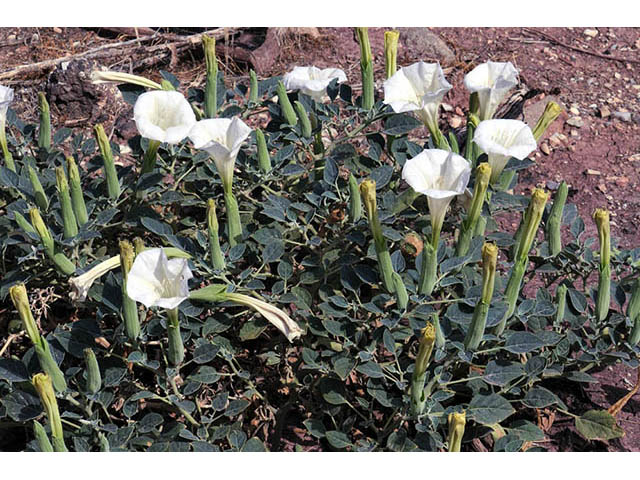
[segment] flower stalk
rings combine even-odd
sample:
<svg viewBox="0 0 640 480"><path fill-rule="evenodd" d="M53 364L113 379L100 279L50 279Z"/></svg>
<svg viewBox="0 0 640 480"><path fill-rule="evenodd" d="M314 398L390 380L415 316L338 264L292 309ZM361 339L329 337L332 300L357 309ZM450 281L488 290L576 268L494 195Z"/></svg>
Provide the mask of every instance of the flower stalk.
<svg viewBox="0 0 640 480"><path fill-rule="evenodd" d="M29 165L28 168L28 172L31 185L34 192L34 196L36 205L42 210L46 212L49 206L49 199L45 193L36 171L33 167Z"/></svg>
<svg viewBox="0 0 640 480"><path fill-rule="evenodd" d="M227 219L227 230L229 243L231 247L237 245L242 239L242 227L238 204L234 194L231 189L231 185L226 186L223 182L223 189L224 193L223 197L225 204Z"/></svg>
<svg viewBox="0 0 640 480"><path fill-rule="evenodd" d="M16 167L11 153L9 150L6 135L6 117L8 109L14 98L14 89L0 85L0 146L2 150L6 168L16 173Z"/></svg>
<svg viewBox="0 0 640 480"><path fill-rule="evenodd" d="M470 111L467 116L467 130L465 142L465 157L471 165L475 167L477 160L478 154L478 150L473 140L475 130L480 122L478 116ZM475 95L477 99L477 94L471 94L471 99Z"/></svg>
<svg viewBox="0 0 640 480"><path fill-rule="evenodd" d="M30 233L37 234L36 230L33 227L25 218L20 212L16 211L15 210L14 214L16 222L20 227L21 229L27 233Z"/></svg>
<svg viewBox="0 0 640 480"><path fill-rule="evenodd" d="M505 314L495 329L495 335L501 335L505 329L508 319L510 319L514 312L524 276L529 262L529 253L535 239L545 206L548 198L548 194L542 190L536 188L533 192L529 206L525 215L522 233L514 262L505 291L505 300L508 304L508 308Z"/></svg>
<svg viewBox="0 0 640 480"><path fill-rule="evenodd" d="M73 210L67 178L63 167L61 166L55 168L57 190L60 204L63 223L63 235L65 239L74 238L78 233L77 222Z"/></svg>
<svg viewBox="0 0 640 480"><path fill-rule="evenodd" d="M464 434L466 422L466 411L458 412L450 413L448 417L448 426L449 430L447 442L449 452L461 452L461 445Z"/></svg>
<svg viewBox="0 0 640 480"><path fill-rule="evenodd" d="M598 231L600 246L600 256L599 273L598 292L596 302L596 316L598 321L602 321L607 317L610 306L610 290L611 276L610 257L611 253L610 240L610 227L609 212L605 209L596 209L593 215Z"/></svg>
<svg viewBox="0 0 640 480"><path fill-rule="evenodd" d="M380 274L384 288L390 293L394 293L395 289L393 278L393 269L391 259L386 240L382 232L382 228L378 216L376 196L376 181L368 179L363 181L360 185L359 189L364 203L368 218L371 232L374 239L374 245L378 262Z"/></svg>
<svg viewBox="0 0 640 480"><path fill-rule="evenodd" d="M547 238L550 252L552 256L557 256L562 249L561 232L562 217L564 208L568 194L568 188L567 184L564 180L558 188L554 200L547 223L546 227Z"/></svg>
<svg viewBox="0 0 640 480"><path fill-rule="evenodd" d="M564 319L566 308L566 299L568 287L564 284L560 284L556 290L556 305L557 305L555 318L554 323L555 326L560 327Z"/></svg>
<svg viewBox="0 0 640 480"><path fill-rule="evenodd" d="M385 31L384 34L385 67L387 79L395 74L397 67L397 52L398 48L399 32L395 30Z"/></svg>
<svg viewBox="0 0 640 480"><path fill-rule="evenodd" d="M482 210L491 176L491 166L487 163L482 163L476 169L476 177L471 205L461 226L460 233L456 247L456 256L462 256L467 255L470 245L472 239L477 227L478 220L481 216Z"/></svg>
<svg viewBox="0 0 640 480"><path fill-rule="evenodd" d="M398 273L394 271L392 275L396 297L397 305L400 310L406 310L408 303L409 298L406 287L402 278Z"/></svg>
<svg viewBox="0 0 640 480"><path fill-rule="evenodd" d="M67 386L64 375L55 361L52 355L48 342L40 333L32 314L26 289L24 284L18 284L11 287L9 291L12 301L19 314L24 328L33 345L41 367L49 376L57 392L64 392L67 388Z"/></svg>
<svg viewBox="0 0 640 480"><path fill-rule="evenodd" d="M204 106L205 117L210 118L214 118L217 113L217 85L218 69L215 46L216 42L215 38L203 34L202 41L204 51L206 67L205 101Z"/></svg>
<svg viewBox="0 0 640 480"><path fill-rule="evenodd" d="M156 163L157 159L158 150L161 144L160 141L151 139L145 152L143 159L143 164L141 170L141 174L151 173L155 168Z"/></svg>
<svg viewBox="0 0 640 480"><path fill-rule="evenodd" d="M129 241L124 240L119 242L120 254L120 263L122 275L121 291L122 293L122 313L124 321L126 335L131 342L136 343L141 331L138 311L136 302L127 295L127 282L129 273L133 265L135 254L133 246Z"/></svg>
<svg viewBox="0 0 640 480"><path fill-rule="evenodd" d="M104 164L104 172L106 177L108 197L114 200L120 196L120 188L113 155L110 144L103 127L100 123L94 126L94 132Z"/></svg>
<svg viewBox="0 0 640 480"><path fill-rule="evenodd" d="M356 32L360 48L360 60L362 84L363 91L362 96L361 107L366 110L372 109L374 104L374 84L373 65L372 54L367 27L357 27Z"/></svg>
<svg viewBox="0 0 640 480"><path fill-rule="evenodd" d="M95 394L100 390L102 382L101 374L95 353L91 348L85 348L83 352L86 370L86 390L91 394Z"/></svg>
<svg viewBox="0 0 640 480"><path fill-rule="evenodd" d="M289 99L286 90L286 88L282 81L278 81L276 89L279 104L284 118L287 124L293 126L297 125L298 119Z"/></svg>
<svg viewBox="0 0 640 480"><path fill-rule="evenodd" d="M362 215L362 203L361 196L358 184L356 179L352 173L350 173L348 182L349 188L349 214L353 223L355 223L359 221Z"/></svg>
<svg viewBox="0 0 640 480"><path fill-rule="evenodd" d="M64 442L64 434L59 410L56 397L53 389L51 377L45 373L37 373L32 379L32 383L40 398L44 408L50 424L51 434L53 442L53 449L57 452L64 452L68 451Z"/></svg>
<svg viewBox="0 0 640 480"><path fill-rule="evenodd" d="M497 245L490 243L484 243L482 250L482 264L483 272L482 295L480 300L476 305L469 329L464 340L465 349L471 351L477 350L484 335L489 310L494 290L495 275L498 252Z"/></svg>
<svg viewBox="0 0 640 480"><path fill-rule="evenodd" d="M38 147L47 151L49 151L51 147L51 125L49 104L48 103L45 95L42 91L38 93L38 98L40 114L40 121L38 141Z"/></svg>
<svg viewBox="0 0 640 480"><path fill-rule="evenodd" d="M419 348L412 376L411 391L411 407L412 413L416 416L421 415L424 411L426 404L427 397L425 393L425 384L427 375L427 371L431 358L436 339L436 330L434 325L428 322L421 332Z"/></svg>
<svg viewBox="0 0 640 480"><path fill-rule="evenodd" d="M215 200L211 198L207 200L207 222L211 260L212 269L219 271L223 271L225 268L225 263L219 240L219 226L217 218Z"/></svg>
<svg viewBox="0 0 640 480"><path fill-rule="evenodd" d="M261 129L256 129L256 140L258 157L258 161L259 167L262 172L266 173L270 171L272 167L271 163L271 159L269 153L265 136Z"/></svg>
<svg viewBox="0 0 640 480"><path fill-rule="evenodd" d="M69 178L70 191L73 210L79 227L82 227L88 220L88 215L84 199L79 171L77 165L73 156L68 156L66 159Z"/></svg>

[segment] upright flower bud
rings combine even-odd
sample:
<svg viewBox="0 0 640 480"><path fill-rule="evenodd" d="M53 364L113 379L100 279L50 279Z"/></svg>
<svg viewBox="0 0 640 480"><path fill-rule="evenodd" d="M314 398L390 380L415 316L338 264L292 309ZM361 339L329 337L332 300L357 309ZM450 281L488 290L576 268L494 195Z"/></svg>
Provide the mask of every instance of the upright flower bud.
<svg viewBox="0 0 640 480"><path fill-rule="evenodd" d="M544 134L547 129L563 111L563 108L554 101L549 101L546 105L544 111L538 120L533 130L533 135L536 141L539 141Z"/></svg>
<svg viewBox="0 0 640 480"><path fill-rule="evenodd" d="M471 205L466 217L461 226L460 234L456 248L456 256L463 256L467 254L469 249L472 238L477 226L478 220L481 214L491 176L491 166L487 163L482 163L476 169L476 177Z"/></svg>
<svg viewBox="0 0 640 480"><path fill-rule="evenodd" d="M289 99L287 94L286 89L282 81L278 81L276 89L279 104L284 118L287 124L294 126L297 125L298 119Z"/></svg>
<svg viewBox="0 0 640 480"><path fill-rule="evenodd" d="M167 314L168 318L167 323L168 343L167 358L170 365L177 367L181 365L184 360L184 347L180 329L178 309L174 308L175 309L168 309Z"/></svg>
<svg viewBox="0 0 640 480"><path fill-rule="evenodd" d="M18 284L13 286L9 290L10 296L14 305L17 310L22 321L23 326L33 345L41 367L49 376L52 380L55 387L58 392L64 392L67 388L66 382L62 372L53 358L48 343L44 337L40 335L39 330L31 312L27 292L24 284Z"/></svg>
<svg viewBox="0 0 640 480"><path fill-rule="evenodd" d="M271 161L267 145L265 136L261 129L255 129L256 135L256 139L258 158L258 162L260 170L265 173L269 172L272 168Z"/></svg>
<svg viewBox="0 0 640 480"><path fill-rule="evenodd" d="M353 223L355 223L361 218L362 214L362 204L360 192L357 182L356 178L350 173L348 182L349 188L349 214Z"/></svg>
<svg viewBox="0 0 640 480"><path fill-rule="evenodd" d="M448 452L460 452L462 439L464 435L466 420L466 411L461 411L463 412L449 414L448 419L448 423L449 431L447 443L448 443Z"/></svg>
<svg viewBox="0 0 640 480"><path fill-rule="evenodd" d="M505 291L505 300L508 305L508 309L495 330L495 335L501 335L505 329L507 321L514 313L521 286L529 260L529 252L533 244L549 194L538 188L534 189L530 203L524 218L523 228L513 265Z"/></svg>
<svg viewBox="0 0 640 480"><path fill-rule="evenodd" d="M632 323L632 330L629 339L629 343L635 347L640 341L640 277L636 279L632 288L631 298L627 307L627 315Z"/></svg>
<svg viewBox="0 0 640 480"><path fill-rule="evenodd" d="M305 108L299 101L295 101L294 104L298 119L300 120L301 131L304 138L310 138L312 132L311 123L309 117Z"/></svg>
<svg viewBox="0 0 640 480"><path fill-rule="evenodd" d="M49 206L49 202L48 198L45 193L37 173L35 169L29 165L28 168L28 172L31 185L34 192L35 202L38 207L43 211L47 211Z"/></svg>
<svg viewBox="0 0 640 480"><path fill-rule="evenodd" d="M482 295L474 310L474 314L468 331L464 341L465 348L470 351L476 351L484 335L488 313L493 295L494 289L495 274L498 254L498 249L496 245L491 243L484 243L482 250L482 262L483 272Z"/></svg>
<svg viewBox="0 0 640 480"><path fill-rule="evenodd" d="M25 218L20 212L16 211L15 210L14 215L17 224L27 233L32 233L36 234L37 233L35 229L33 227Z"/></svg>
<svg viewBox="0 0 640 480"><path fill-rule="evenodd" d="M357 27L356 32L360 48L360 60L362 84L363 91L362 96L361 107L366 110L373 108L374 102L374 85L373 64L371 48L368 33L368 27Z"/></svg>
<svg viewBox="0 0 640 480"><path fill-rule="evenodd" d="M404 311L407 308L409 299L405 284L401 276L395 271L391 274L394 282L394 287L396 295L397 305L399 309Z"/></svg>
<svg viewBox="0 0 640 480"><path fill-rule="evenodd" d="M225 268L225 263L223 253L222 253L219 241L219 226L217 218L215 202L213 198L209 198L207 202L207 222L211 259L211 263L214 270L223 271Z"/></svg>
<svg viewBox="0 0 640 480"><path fill-rule="evenodd" d="M473 113L472 109L474 105L473 99L475 98L475 107L478 108L477 93L472 93L470 97L470 110L467 116L467 127L465 143L465 149L464 156L469 161L472 166L475 166L478 155L478 149L473 140L475 130L480 122L480 120L476 113Z"/></svg>
<svg viewBox="0 0 640 480"><path fill-rule="evenodd" d="M608 314L610 305L610 285L611 279L610 256L611 247L610 246L610 229L609 212L604 209L596 209L593 215L594 220L597 226L600 245L600 257L599 276L598 293L596 303L596 315L599 321L604 320Z"/></svg>
<svg viewBox="0 0 640 480"><path fill-rule="evenodd" d="M86 370L86 388L89 393L94 394L100 390L102 382L101 374L95 353L91 348L85 348L83 351Z"/></svg>
<svg viewBox="0 0 640 480"><path fill-rule="evenodd" d="M67 178L63 167L60 166L55 169L57 188L63 222L63 234L65 239L74 238L78 233L77 222L73 210Z"/></svg>
<svg viewBox="0 0 640 480"><path fill-rule="evenodd" d="M52 435L54 452L66 452L67 450L64 441L64 436L60 414L51 379L46 373L37 373L32 379L32 383L40 398L49 421Z"/></svg>
<svg viewBox="0 0 640 480"><path fill-rule="evenodd" d="M568 194L568 188L567 184L564 180L560 185L556 193L549 217L547 221L547 238L551 255L554 256L558 255L562 249L561 234L561 227L563 212Z"/></svg>
<svg viewBox="0 0 640 480"><path fill-rule="evenodd" d="M363 180L359 187L368 217L371 231L373 237L380 273L384 287L389 293L393 293L395 289L393 278L393 269L390 255L385 237L383 236L382 229L378 216L376 197L376 184L374 180Z"/></svg>
<svg viewBox="0 0 640 480"><path fill-rule="evenodd" d="M397 68L397 52L398 46L399 32L394 30L389 31L385 31L384 34L385 66L386 68L386 79L390 78L396 72Z"/></svg>
<svg viewBox="0 0 640 480"><path fill-rule="evenodd" d="M6 133L6 116L8 109L14 98L14 89L0 85L0 144L3 154L6 168L7 168L15 173L16 171L15 163L11 153L8 148Z"/></svg>
<svg viewBox="0 0 640 480"><path fill-rule="evenodd" d="M146 250L146 248L144 244L144 241L139 237L135 237L134 240L134 244L135 254L137 255L141 253Z"/></svg>
<svg viewBox="0 0 640 480"><path fill-rule="evenodd" d="M567 286L564 284L560 284L556 290L556 305L557 305L555 318L554 325L559 327L564 319L566 307Z"/></svg>
<svg viewBox="0 0 640 480"><path fill-rule="evenodd" d="M52 452L54 451L46 432L43 426L36 420L34 420L33 425L34 436L39 447L41 452Z"/></svg>
<svg viewBox="0 0 640 480"><path fill-rule="evenodd" d="M250 78L249 95L249 102L258 103L258 81L256 73L252 68L249 73Z"/></svg>
<svg viewBox="0 0 640 480"><path fill-rule="evenodd" d="M66 158L67 164L67 168L69 179L71 199L76 219L80 227L88 222L88 216L84 199L79 171L77 165L73 156L69 156Z"/></svg>
<svg viewBox="0 0 640 480"><path fill-rule="evenodd" d="M49 105L43 92L39 92L38 95L40 115L40 122L38 142L39 148L49 151L51 147L51 126Z"/></svg>
<svg viewBox="0 0 640 480"><path fill-rule="evenodd" d="M41 242L46 253L51 257L54 253L54 241L52 236L48 228L41 217L40 212L37 208L32 208L29 212L30 216L30 220L37 233L40 238Z"/></svg>
<svg viewBox="0 0 640 480"><path fill-rule="evenodd" d="M106 177L108 196L113 200L117 199L120 194L120 187L110 144L103 127L100 123L94 126L94 132L104 164L104 172Z"/></svg>
<svg viewBox="0 0 640 480"><path fill-rule="evenodd" d="M421 332L419 348L415 363L412 379L411 392L411 408L414 415L419 415L423 413L426 402L426 396L424 390L426 378L426 374L436 340L436 327L431 323L427 323Z"/></svg>
<svg viewBox="0 0 640 480"><path fill-rule="evenodd" d="M207 118L214 118L217 113L217 87L218 67L215 47L216 41L214 37L203 35L202 40L204 50L207 76L206 78L204 111Z"/></svg>
<svg viewBox="0 0 640 480"><path fill-rule="evenodd" d="M122 298L122 312L124 320L126 334L130 341L136 343L140 334L140 325L137 306L136 302L127 295L127 278L133 264L135 256L134 249L130 242L124 240L119 242L120 252L120 262L122 274L122 282L121 286Z"/></svg>

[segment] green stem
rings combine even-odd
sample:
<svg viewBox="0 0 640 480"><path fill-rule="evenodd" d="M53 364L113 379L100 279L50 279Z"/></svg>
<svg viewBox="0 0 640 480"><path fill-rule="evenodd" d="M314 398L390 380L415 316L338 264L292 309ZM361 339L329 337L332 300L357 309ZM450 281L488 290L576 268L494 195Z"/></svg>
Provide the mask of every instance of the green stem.
<svg viewBox="0 0 640 480"><path fill-rule="evenodd" d="M237 200L233 194L231 189L231 185L223 185L224 193L224 200L226 209L227 219L228 240L231 247L235 246L238 242L242 240L242 227Z"/></svg>
<svg viewBox="0 0 640 480"><path fill-rule="evenodd" d="M178 311L176 307L176 309L167 310L168 347L167 356L169 362L172 366L176 367L180 366L184 359L184 348L180 330Z"/></svg>
<svg viewBox="0 0 640 480"><path fill-rule="evenodd" d="M156 162L158 149L161 143L156 140L149 140L148 150L145 152L141 174L151 173L154 170Z"/></svg>
<svg viewBox="0 0 640 480"><path fill-rule="evenodd" d="M5 123L3 121L0 127L0 145L2 149L6 167L15 173L16 171L16 167L11 153L8 148L8 145L6 137Z"/></svg>

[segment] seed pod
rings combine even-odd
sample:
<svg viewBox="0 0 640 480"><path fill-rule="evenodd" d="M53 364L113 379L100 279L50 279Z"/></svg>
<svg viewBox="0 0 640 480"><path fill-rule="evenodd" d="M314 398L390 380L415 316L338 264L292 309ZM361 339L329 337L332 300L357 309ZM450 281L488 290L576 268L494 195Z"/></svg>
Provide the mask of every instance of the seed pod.
<svg viewBox="0 0 640 480"><path fill-rule="evenodd" d="M85 348L83 351L86 370L86 388L89 393L94 394L100 390L102 382L99 366L94 351L90 348Z"/></svg>
<svg viewBox="0 0 640 480"><path fill-rule="evenodd" d="M178 313L177 309L167 310L168 320L167 324L168 332L168 344L167 357L170 365L177 367L182 364L184 357L184 348L180 330Z"/></svg>
<svg viewBox="0 0 640 480"><path fill-rule="evenodd" d="M29 178L34 192L35 202L38 207L43 211L47 211L49 206L49 200L45 193L36 171L34 168L29 165L28 168Z"/></svg>
<svg viewBox="0 0 640 480"><path fill-rule="evenodd" d="M470 326L464 341L465 348L470 351L476 351L484 335L489 309L494 290L494 283L498 251L497 245L490 243L484 243L482 250L483 282L482 287L482 296L480 300L476 305Z"/></svg>
<svg viewBox="0 0 640 480"><path fill-rule="evenodd" d="M272 168L271 161L266 141L264 134L261 129L256 129L256 138L258 157L258 161L260 170L265 173L269 172Z"/></svg>
<svg viewBox="0 0 640 480"><path fill-rule="evenodd" d="M218 67L215 46L216 42L215 37L210 37L206 35L202 35L202 41L204 50L207 78L206 76L204 110L206 118L214 118L217 113L217 87Z"/></svg>
<svg viewBox="0 0 640 480"><path fill-rule="evenodd" d="M294 126L297 125L298 119L289 99L287 95L286 88L282 82L283 81L278 81L276 89L279 104L284 118L287 124Z"/></svg>
<svg viewBox="0 0 640 480"><path fill-rule="evenodd" d="M117 199L120 194L120 187L110 144L103 127L100 123L94 126L94 132L104 164L104 172L106 177L108 196L113 200Z"/></svg>
<svg viewBox="0 0 640 480"><path fill-rule="evenodd" d="M63 222L63 234L65 239L73 238L78 234L77 221L74 214L71 200L68 182L63 167L60 166L55 168L56 177L56 181Z"/></svg>
<svg viewBox="0 0 640 480"><path fill-rule="evenodd" d="M49 151L51 148L51 132L50 109L45 94L39 91L38 95L40 115L40 123L38 141L39 148Z"/></svg>
<svg viewBox="0 0 640 480"><path fill-rule="evenodd" d="M219 228L216 213L216 208L214 199L210 198L207 203L208 206L207 211L207 223L212 267L216 270L221 271L225 269L225 265L224 256L221 250L219 239Z"/></svg>
<svg viewBox="0 0 640 480"><path fill-rule="evenodd" d="M563 212L568 193L568 187L565 181L563 181L558 188L554 200L549 217L548 216L546 233L550 252L552 256L558 255L562 249L561 234L561 227Z"/></svg>
<svg viewBox="0 0 640 480"><path fill-rule="evenodd" d="M460 452L462 439L464 435L466 420L466 412L463 411L458 413L450 413L448 417L448 425L449 429L448 440L448 452Z"/></svg>
<svg viewBox="0 0 640 480"><path fill-rule="evenodd" d="M312 133L311 125L310 120L305 108L299 101L295 101L294 104L298 119L300 120L302 135L305 138L310 138Z"/></svg>
<svg viewBox="0 0 640 480"><path fill-rule="evenodd" d="M252 68L249 73L250 78L249 97L249 102L258 103L258 81L256 73Z"/></svg>
<svg viewBox="0 0 640 480"><path fill-rule="evenodd" d="M70 190L73 209L79 227L88 222L88 216L86 206L83 195L81 181L79 171L74 158L72 156L68 156L66 160L67 162L67 169L69 177Z"/></svg>
<svg viewBox="0 0 640 480"><path fill-rule="evenodd" d="M373 65L371 48L368 33L368 28L364 27L357 27L356 32L360 48L360 60L362 84L363 93L361 99L361 107L365 110L372 110L374 103L374 84Z"/></svg>
<svg viewBox="0 0 640 480"><path fill-rule="evenodd" d="M557 307L554 325L560 326L564 319L566 307L566 303L567 287L565 284L561 284L557 287L556 294L556 301Z"/></svg>

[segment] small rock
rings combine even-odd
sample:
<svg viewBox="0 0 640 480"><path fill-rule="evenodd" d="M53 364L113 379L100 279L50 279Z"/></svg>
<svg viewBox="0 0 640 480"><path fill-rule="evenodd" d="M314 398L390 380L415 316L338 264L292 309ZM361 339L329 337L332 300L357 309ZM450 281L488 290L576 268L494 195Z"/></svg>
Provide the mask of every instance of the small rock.
<svg viewBox="0 0 640 480"><path fill-rule="evenodd" d="M618 119L625 122L631 122L632 118L632 116L631 112L629 112L615 111L614 113L613 111L613 116Z"/></svg>
<svg viewBox="0 0 640 480"><path fill-rule="evenodd" d="M62 33L62 29L58 27L53 27L53 32L57 34L61 34Z"/></svg>
<svg viewBox="0 0 640 480"><path fill-rule="evenodd" d="M18 37L14 34L10 34L9 36L8 34L7 40L11 41L16 39Z"/></svg>
<svg viewBox="0 0 640 480"><path fill-rule="evenodd" d="M450 65L456 62L456 57L453 51L441 37L426 27L402 27L398 29L403 43L411 48L421 52L423 60L425 58L439 61L443 65Z"/></svg>
<svg viewBox="0 0 640 480"><path fill-rule="evenodd" d="M575 115L579 115L580 113L579 109L576 106L572 105L569 110L571 114Z"/></svg>
<svg viewBox="0 0 640 480"><path fill-rule="evenodd" d="M607 188L605 184L600 184L599 183L598 188L602 193L607 193Z"/></svg>
<svg viewBox="0 0 640 480"><path fill-rule="evenodd" d="M559 183L554 181L553 181L550 180L546 182L546 185L547 189L551 190L555 190L559 187Z"/></svg>
<svg viewBox="0 0 640 480"><path fill-rule="evenodd" d="M586 174L589 175L601 175L601 172L597 170L591 169L587 169Z"/></svg>
<svg viewBox="0 0 640 480"><path fill-rule="evenodd" d="M599 114L601 118L606 118L610 116L611 114L611 112L609 108L605 106L601 106L599 110Z"/></svg>
<svg viewBox="0 0 640 480"><path fill-rule="evenodd" d="M559 132L555 132L549 139L549 143L550 142L552 146L557 147L562 145L565 140L566 142L567 138L564 134L563 134Z"/></svg>
<svg viewBox="0 0 640 480"><path fill-rule="evenodd" d="M584 124L584 122L580 116L573 116L575 117L571 117L565 122L569 125L578 128L582 127Z"/></svg>
<svg viewBox="0 0 640 480"><path fill-rule="evenodd" d="M36 33L34 33L31 38L31 43L36 43L38 42L40 38L38 34Z"/></svg>
<svg viewBox="0 0 640 480"><path fill-rule="evenodd" d="M630 180L627 176L621 176L616 179L616 184L621 187L625 187L629 184Z"/></svg>
<svg viewBox="0 0 640 480"><path fill-rule="evenodd" d="M586 29L582 32L585 36L593 38L597 36L599 32L595 29Z"/></svg>
<svg viewBox="0 0 640 480"><path fill-rule="evenodd" d="M453 106L450 105L450 104L442 102L441 105L442 108L445 112L449 112L453 111Z"/></svg>
<svg viewBox="0 0 640 480"><path fill-rule="evenodd" d="M448 122L450 127L454 129L455 129L459 128L462 123L462 119L460 116L454 115L453 116L449 118Z"/></svg>
<svg viewBox="0 0 640 480"><path fill-rule="evenodd" d="M546 143L544 143L540 145L540 150L546 155L550 155L551 151L549 145Z"/></svg>

